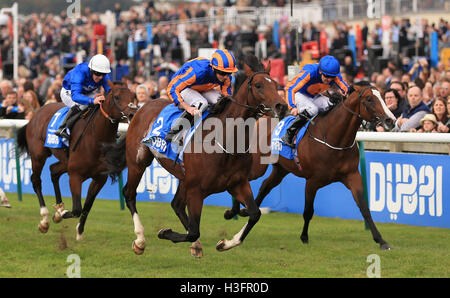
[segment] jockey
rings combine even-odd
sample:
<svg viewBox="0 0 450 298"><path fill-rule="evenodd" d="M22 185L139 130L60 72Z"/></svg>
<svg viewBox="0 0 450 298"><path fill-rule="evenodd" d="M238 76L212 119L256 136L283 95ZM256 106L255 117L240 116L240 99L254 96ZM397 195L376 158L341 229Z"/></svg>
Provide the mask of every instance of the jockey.
<svg viewBox="0 0 450 298"><path fill-rule="evenodd" d="M293 139L297 130L305 124L313 116L319 112L327 110L332 104L329 98L320 94L335 85L340 89L341 93L345 95L348 90L348 86L344 81L340 73L340 65L337 59L332 56L325 56L320 59L319 63L309 64L305 65L296 77L286 85L286 99L291 109L291 114L297 117L287 130L286 134L282 137L282 141L287 145L294 148Z"/></svg>
<svg viewBox="0 0 450 298"><path fill-rule="evenodd" d="M69 138L66 128L70 129L86 107L91 104L99 104L105 100L105 98L102 93L99 93L99 89L102 85L106 93L111 89L108 84L110 69L110 62L108 58L101 54L97 54L90 59L89 63L81 63L67 73L64 78L63 82L63 86L61 90L61 98L63 103L71 108L68 112L63 122L55 134L61 137Z"/></svg>
<svg viewBox="0 0 450 298"><path fill-rule="evenodd" d="M231 83L231 74L238 71L235 58L232 53L227 50L216 50L212 56L211 60L201 57L190 60L183 65L172 77L167 88L167 94L174 104L185 110L181 116L172 126L172 130L167 134L165 139L170 142L182 129L181 122L184 117L192 122L194 115L202 113L208 106L208 104L216 104L221 94L225 96L232 96ZM220 92L213 88L220 87Z"/></svg>

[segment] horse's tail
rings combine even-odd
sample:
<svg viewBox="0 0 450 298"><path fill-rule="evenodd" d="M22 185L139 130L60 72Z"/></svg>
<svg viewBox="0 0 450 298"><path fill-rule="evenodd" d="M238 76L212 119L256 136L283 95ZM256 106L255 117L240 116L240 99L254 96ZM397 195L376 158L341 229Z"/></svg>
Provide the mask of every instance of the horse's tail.
<svg viewBox="0 0 450 298"><path fill-rule="evenodd" d="M103 144L101 150L104 157L104 162L107 169L106 173L111 177L113 183L117 181L120 176L122 172L126 167L126 137L121 139L116 143L108 143Z"/></svg>
<svg viewBox="0 0 450 298"><path fill-rule="evenodd" d="M17 139L17 143L19 154L20 155L24 154L29 152L28 147L28 145L26 137L26 129L28 124L24 126L23 126L17 130L17 136L16 134Z"/></svg>

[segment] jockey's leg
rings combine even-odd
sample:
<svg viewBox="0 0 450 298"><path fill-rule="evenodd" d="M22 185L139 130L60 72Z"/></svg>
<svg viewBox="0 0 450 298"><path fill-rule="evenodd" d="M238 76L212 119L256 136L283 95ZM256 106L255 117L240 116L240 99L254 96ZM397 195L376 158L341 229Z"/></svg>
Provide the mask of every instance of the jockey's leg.
<svg viewBox="0 0 450 298"><path fill-rule="evenodd" d="M209 105L217 104L219 97L220 99L221 93L216 90L212 90L202 93L202 95L207 101ZM205 108L206 110L206 107Z"/></svg>
<svg viewBox="0 0 450 298"><path fill-rule="evenodd" d="M70 130L78 117L81 113L82 110L81 110L79 106L75 104L70 109L67 113L65 118L62 123L58 129L55 133L55 135L69 139L70 137L68 134L66 129Z"/></svg>
<svg viewBox="0 0 450 298"><path fill-rule="evenodd" d="M71 97L71 91L64 88L62 88L60 94L62 102L67 106L71 107L66 116L63 122L55 133L57 136L64 137L68 139L70 138L66 130L67 127L70 130L86 106L80 105L74 102ZM91 96L92 94L87 95Z"/></svg>
<svg viewBox="0 0 450 298"><path fill-rule="evenodd" d="M326 111L332 108L335 104L331 102L330 98L326 96L320 95L319 95L314 98L314 103L317 107L319 112Z"/></svg>
<svg viewBox="0 0 450 298"><path fill-rule="evenodd" d="M185 110L178 119L174 121L170 132L166 135L165 139L167 142L171 142L178 138L175 137L183 132L186 129L190 127L194 124L194 117ZM184 102L185 102L191 106L196 106L202 113L206 109L208 105L208 101L198 92L192 89L188 88L180 93L182 97ZM190 126L188 124L189 122Z"/></svg>
<svg viewBox="0 0 450 298"><path fill-rule="evenodd" d="M298 109L299 113L296 119L292 122L290 126L287 130L285 135L282 137L282 141L289 147L294 148L293 140L295 135L297 131L311 119L311 117L318 113L318 107L313 103L313 99L300 93L296 93L295 97L297 109Z"/></svg>

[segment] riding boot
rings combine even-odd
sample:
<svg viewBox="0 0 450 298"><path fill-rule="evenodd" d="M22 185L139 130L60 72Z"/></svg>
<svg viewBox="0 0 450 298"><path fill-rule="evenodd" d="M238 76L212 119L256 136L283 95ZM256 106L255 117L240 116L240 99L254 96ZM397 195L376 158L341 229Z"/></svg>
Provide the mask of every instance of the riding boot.
<svg viewBox="0 0 450 298"><path fill-rule="evenodd" d="M189 112L185 111L184 111L178 119L173 123L171 130L167 134L164 139L168 142L172 142L177 135L181 133L184 127L183 125L185 120L185 119L189 121L190 125L190 127L192 127L194 123L194 116L192 116Z"/></svg>
<svg viewBox="0 0 450 298"><path fill-rule="evenodd" d="M67 131L67 129L71 129L76 120L81 113L82 111L79 107L78 105L73 105L70 109L67 113L67 114L63 122L55 133L55 135L68 139L70 139L70 137Z"/></svg>
<svg viewBox="0 0 450 298"><path fill-rule="evenodd" d="M283 136L281 140L288 146L292 148L296 147L295 146L293 142L294 137L299 128L300 128L307 123L307 122L311 117L307 111L305 110L297 116L293 122L291 124L289 128L287 128L286 134Z"/></svg>

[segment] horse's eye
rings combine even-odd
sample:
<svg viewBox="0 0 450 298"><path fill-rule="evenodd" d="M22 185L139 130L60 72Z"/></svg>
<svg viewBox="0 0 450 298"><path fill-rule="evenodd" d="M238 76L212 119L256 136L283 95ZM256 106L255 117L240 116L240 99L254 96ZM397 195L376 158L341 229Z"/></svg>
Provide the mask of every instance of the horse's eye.
<svg viewBox="0 0 450 298"><path fill-rule="evenodd" d="M255 88L260 89L262 88L262 84L258 83L256 83L255 86Z"/></svg>
<svg viewBox="0 0 450 298"><path fill-rule="evenodd" d="M368 97L367 100L368 103L372 103L373 102L373 98L372 97Z"/></svg>

